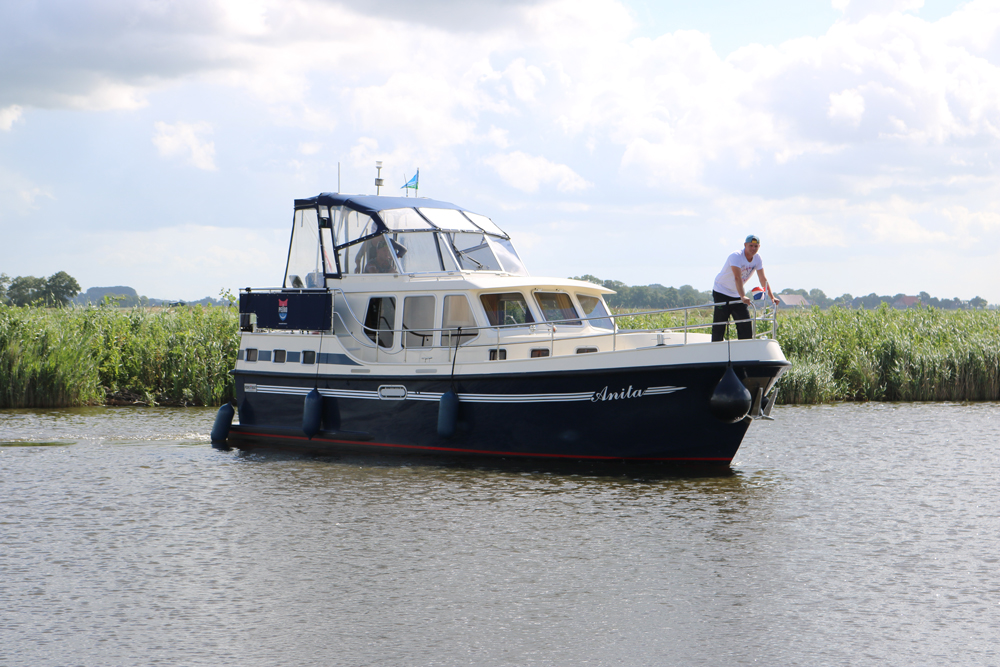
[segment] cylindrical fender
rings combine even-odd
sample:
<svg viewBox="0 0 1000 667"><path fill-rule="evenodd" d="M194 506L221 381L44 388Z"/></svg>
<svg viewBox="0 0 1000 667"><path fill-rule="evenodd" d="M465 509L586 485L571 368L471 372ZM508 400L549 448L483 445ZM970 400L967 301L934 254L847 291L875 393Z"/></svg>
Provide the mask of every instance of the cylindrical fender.
<svg viewBox="0 0 1000 667"><path fill-rule="evenodd" d="M310 438L314 437L321 429L323 398L315 387L306 396L304 400L302 429L306 436Z"/></svg>
<svg viewBox="0 0 1000 667"><path fill-rule="evenodd" d="M449 438L454 435L458 418L459 400L457 395L452 389L443 394L439 402L438 427L438 433L441 438Z"/></svg>
<svg viewBox="0 0 1000 667"><path fill-rule="evenodd" d="M216 416L211 433L211 440L213 447L220 449L230 449L226 443L235 413L235 410L230 401L220 406Z"/></svg>

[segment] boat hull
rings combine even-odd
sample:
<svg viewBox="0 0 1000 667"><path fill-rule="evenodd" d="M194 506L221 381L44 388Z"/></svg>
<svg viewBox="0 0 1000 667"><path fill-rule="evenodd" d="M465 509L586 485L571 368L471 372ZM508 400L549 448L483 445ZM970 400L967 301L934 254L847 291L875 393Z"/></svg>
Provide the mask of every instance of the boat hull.
<svg viewBox="0 0 1000 667"><path fill-rule="evenodd" d="M752 419L746 418L730 424L717 420L709 412L709 400L727 365L714 363L601 370L465 375L454 378L409 376L300 375L236 372L239 424L232 427L228 444L243 449L282 449L320 454L355 452L459 457L642 462L681 462L728 465L736 454ZM788 365L787 360L734 364L734 369L752 396L765 395ZM314 387L323 398L320 432L310 439L303 430L304 399ZM458 408L441 416L441 396L452 389L458 396Z"/></svg>

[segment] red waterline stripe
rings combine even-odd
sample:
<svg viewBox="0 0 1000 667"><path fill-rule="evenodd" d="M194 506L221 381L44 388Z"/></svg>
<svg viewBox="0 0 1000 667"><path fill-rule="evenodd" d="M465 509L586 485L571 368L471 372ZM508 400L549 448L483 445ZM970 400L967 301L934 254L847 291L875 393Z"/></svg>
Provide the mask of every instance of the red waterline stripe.
<svg viewBox="0 0 1000 667"><path fill-rule="evenodd" d="M652 461L709 461L716 462L720 461L729 462L732 458L720 457L625 457L586 455L528 453L427 446L415 446L387 443L381 443L366 441L350 441L320 438L309 438L301 436L285 435L277 436L272 434L256 433L248 431L238 431L237 435L241 434L266 438L307 441L317 441L341 444L370 446L414 450L485 454L500 456L512 456L550 458L586 459L601 460Z"/></svg>

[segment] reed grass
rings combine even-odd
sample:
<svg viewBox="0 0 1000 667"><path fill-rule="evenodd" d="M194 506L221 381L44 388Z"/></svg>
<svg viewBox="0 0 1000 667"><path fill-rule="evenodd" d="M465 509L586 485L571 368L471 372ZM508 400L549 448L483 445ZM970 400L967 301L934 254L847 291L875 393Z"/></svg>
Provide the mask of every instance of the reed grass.
<svg viewBox="0 0 1000 667"><path fill-rule="evenodd" d="M237 312L232 308L195 306L163 310L98 307L53 309L0 306L0 408L69 406L110 403L218 405L234 396L231 374L239 344ZM1000 311L950 311L921 307L898 311L885 306L875 310L834 309L779 313L777 338L792 366L778 384L778 402L803 404L839 401L969 401L1000 400ZM632 315L618 319L621 328L642 329L677 328L684 324L683 312L654 315ZM690 310L688 325L711 324L712 309Z"/></svg>
<svg viewBox="0 0 1000 667"><path fill-rule="evenodd" d="M233 397L233 384L229 371L234 367L238 345L238 317L234 309L195 306L158 311L101 307L52 309L0 307L0 408L25 407L61 407L90 404L112 403L217 405Z"/></svg>
<svg viewBox="0 0 1000 667"><path fill-rule="evenodd" d="M1000 312L980 310L953 311L922 307L898 311L885 305L873 310L834 309L779 312L777 336L785 355L793 364L778 384L778 402L783 403L818 403L836 401L967 401L1000 400ZM677 327L683 324L683 316L663 314L619 318L621 327L651 329ZM712 322L709 310L689 317L689 324Z"/></svg>

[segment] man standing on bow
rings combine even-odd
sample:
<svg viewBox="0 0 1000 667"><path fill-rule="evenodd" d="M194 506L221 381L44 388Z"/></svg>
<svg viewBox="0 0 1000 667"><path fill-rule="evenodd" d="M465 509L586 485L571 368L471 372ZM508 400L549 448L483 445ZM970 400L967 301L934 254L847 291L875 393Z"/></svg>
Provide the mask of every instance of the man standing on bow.
<svg viewBox="0 0 1000 667"><path fill-rule="evenodd" d="M712 342L723 341L730 316L735 320L739 339L751 339L753 330L748 307L751 301L745 292L744 286L755 270L761 285L776 305L781 301L773 293L765 277L761 257L757 254L760 246L759 238L752 234L746 237L743 250L735 252L728 257L722 269L715 279L713 290L713 302L725 304L715 306L712 333Z"/></svg>

